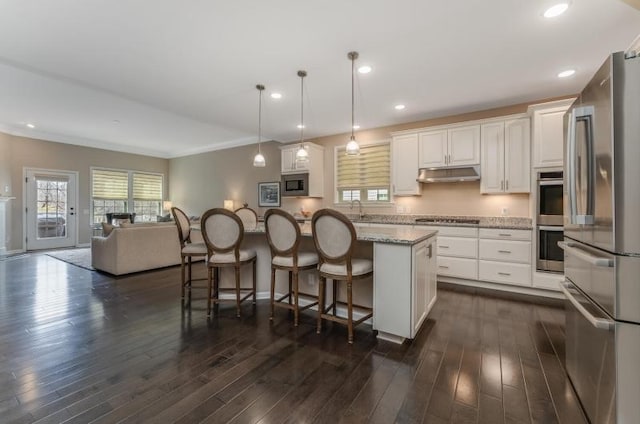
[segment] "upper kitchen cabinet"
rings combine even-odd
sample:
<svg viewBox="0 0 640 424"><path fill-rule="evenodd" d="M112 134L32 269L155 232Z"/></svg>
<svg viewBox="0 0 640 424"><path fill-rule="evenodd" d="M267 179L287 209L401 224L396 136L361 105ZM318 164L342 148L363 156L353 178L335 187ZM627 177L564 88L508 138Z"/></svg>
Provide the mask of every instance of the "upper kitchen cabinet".
<svg viewBox="0 0 640 424"><path fill-rule="evenodd" d="M296 154L299 148L299 144L285 146L281 147L281 174L309 173L312 168L318 168L322 170L324 162L324 147L311 143L303 143L309 155L309 161L301 162L296 161Z"/></svg>
<svg viewBox="0 0 640 424"><path fill-rule="evenodd" d="M481 193L530 193L530 118L520 118L503 121L490 122L482 125L481 132L482 153L481 157L482 161Z"/></svg>
<svg viewBox="0 0 640 424"><path fill-rule="evenodd" d="M533 120L533 168L562 167L563 163L564 132L563 128L565 112L575 99L564 100L534 105L530 106L528 110Z"/></svg>
<svg viewBox="0 0 640 424"><path fill-rule="evenodd" d="M401 135L393 137L391 146L392 150L392 184L394 196L399 196L420 195L420 185L416 180L418 173L418 134L409 134L407 135Z"/></svg>
<svg viewBox="0 0 640 424"><path fill-rule="evenodd" d="M468 125L419 133L419 168L433 168L467 166L472 166L480 164L480 125Z"/></svg>

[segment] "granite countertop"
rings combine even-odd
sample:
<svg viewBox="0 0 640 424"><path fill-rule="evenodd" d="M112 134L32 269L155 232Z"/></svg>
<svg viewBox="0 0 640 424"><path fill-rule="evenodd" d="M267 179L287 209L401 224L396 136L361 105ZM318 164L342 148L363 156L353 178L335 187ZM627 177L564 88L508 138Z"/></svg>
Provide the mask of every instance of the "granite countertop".
<svg viewBox="0 0 640 424"><path fill-rule="evenodd" d="M408 225L439 226L452 226L478 228L517 229L529 230L532 229L532 222L531 218L521 217L492 217L470 216L421 215L405 215L369 214L365 215L364 219L359 219L357 214L347 214L354 222ZM454 219L475 219L480 220L478 224L444 222L416 222L416 219L422 219L422 218L447 220Z"/></svg>
<svg viewBox="0 0 640 424"><path fill-rule="evenodd" d="M382 228L356 227L356 232L358 241L376 242L380 243L399 244L404 244L413 245L429 238L437 234L437 231L427 229L404 227L399 226L396 228ZM246 229L245 234L261 234L265 233L265 228L263 223L259 223L255 229ZM311 223L304 223L301 227L301 232L303 236L311 237Z"/></svg>

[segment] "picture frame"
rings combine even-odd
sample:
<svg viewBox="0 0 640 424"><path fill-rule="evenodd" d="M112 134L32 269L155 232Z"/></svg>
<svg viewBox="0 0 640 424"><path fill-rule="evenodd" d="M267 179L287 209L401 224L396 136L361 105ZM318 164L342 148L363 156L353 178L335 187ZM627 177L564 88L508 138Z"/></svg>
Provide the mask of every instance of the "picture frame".
<svg viewBox="0 0 640 424"><path fill-rule="evenodd" d="M281 203L280 181L275 182L262 182L258 183L258 207L280 207Z"/></svg>

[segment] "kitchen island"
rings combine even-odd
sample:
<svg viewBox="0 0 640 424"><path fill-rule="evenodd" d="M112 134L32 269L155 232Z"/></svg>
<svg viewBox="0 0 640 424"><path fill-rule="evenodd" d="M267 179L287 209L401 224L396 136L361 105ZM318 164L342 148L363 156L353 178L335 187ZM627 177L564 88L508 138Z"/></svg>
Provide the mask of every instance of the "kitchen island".
<svg viewBox="0 0 640 424"><path fill-rule="evenodd" d="M366 279L354 283L354 303L373 307L372 328L378 332L378 337L400 343L406 339L414 338L436 300L436 241L437 231L426 229L405 227L389 228L372 228L356 226L357 239L356 256L371 258L374 264L374 273L371 281ZM259 223L256 229L246 229L242 247L257 250L257 289L259 298L268 298L270 290L270 252L263 223ZM300 273L300 291L304 293L317 294L317 272L312 270ZM302 237L301 250L314 250L310 223L306 223L301 226ZM289 283L285 272L277 272L276 291ZM223 285L229 285L232 280L232 272L224 269L220 279ZM339 292L338 299L344 299L346 294Z"/></svg>

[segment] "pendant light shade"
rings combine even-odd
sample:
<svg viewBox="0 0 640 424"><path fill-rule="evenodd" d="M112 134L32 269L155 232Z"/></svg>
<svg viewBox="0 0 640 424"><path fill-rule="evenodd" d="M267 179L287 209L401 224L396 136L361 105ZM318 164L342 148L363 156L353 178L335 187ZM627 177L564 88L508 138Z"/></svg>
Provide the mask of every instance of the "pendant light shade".
<svg viewBox="0 0 640 424"><path fill-rule="evenodd" d="M263 85L259 84L255 86L259 91L259 110L258 133L258 152L255 156L253 160L253 167L266 167L266 161L264 156L261 152L261 113L262 97L262 93L265 88Z"/></svg>
<svg viewBox="0 0 640 424"><path fill-rule="evenodd" d="M354 97L355 73L355 61L359 55L357 52L353 51L348 53L348 57L352 64L351 69L351 134L350 139L346 147L346 154L351 156L358 155L360 152L359 144L357 142L355 138L354 130L355 122L355 106L354 108L355 101Z"/></svg>
<svg viewBox="0 0 640 424"><path fill-rule="evenodd" d="M301 85L301 106L300 131L300 144L298 149L296 153L296 162L301 163L308 162L309 158L308 152L304 145L304 104L303 100L304 94L304 79L307 75L307 72L303 70L299 70L296 74L300 77Z"/></svg>

